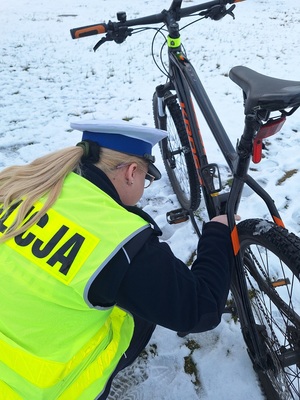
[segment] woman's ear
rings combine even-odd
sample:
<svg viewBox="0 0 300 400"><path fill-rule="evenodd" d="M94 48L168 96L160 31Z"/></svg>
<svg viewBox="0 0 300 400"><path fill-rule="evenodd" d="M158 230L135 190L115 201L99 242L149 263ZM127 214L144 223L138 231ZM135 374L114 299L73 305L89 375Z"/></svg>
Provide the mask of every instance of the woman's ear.
<svg viewBox="0 0 300 400"><path fill-rule="evenodd" d="M128 167L125 172L125 177L128 183L133 184L133 180L134 181L137 169L137 163L133 162Z"/></svg>

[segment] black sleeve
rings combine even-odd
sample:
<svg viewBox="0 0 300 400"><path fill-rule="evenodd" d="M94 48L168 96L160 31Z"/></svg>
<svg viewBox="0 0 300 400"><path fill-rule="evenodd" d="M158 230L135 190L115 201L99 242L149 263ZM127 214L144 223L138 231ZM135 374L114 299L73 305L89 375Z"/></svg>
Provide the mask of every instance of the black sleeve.
<svg viewBox="0 0 300 400"><path fill-rule="evenodd" d="M105 306L115 304L148 321L176 331L197 332L213 329L220 321L229 289L231 270L233 259L229 231L225 225L215 222L209 222L204 227L203 234L198 246L198 255L190 270L181 260L175 257L167 243L160 243L155 235L151 236L129 265L123 251L118 253L96 278L89 291L89 299L92 304Z"/></svg>

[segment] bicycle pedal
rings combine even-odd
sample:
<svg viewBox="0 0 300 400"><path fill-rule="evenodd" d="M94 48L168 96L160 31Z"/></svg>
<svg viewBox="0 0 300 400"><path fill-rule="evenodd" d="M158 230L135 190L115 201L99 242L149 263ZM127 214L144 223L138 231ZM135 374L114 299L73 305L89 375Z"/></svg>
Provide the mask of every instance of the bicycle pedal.
<svg viewBox="0 0 300 400"><path fill-rule="evenodd" d="M182 208L178 208L180 209L173 210L169 212L166 213L167 221L170 224L176 224L180 223L185 222L188 220L189 220L189 212L186 210Z"/></svg>

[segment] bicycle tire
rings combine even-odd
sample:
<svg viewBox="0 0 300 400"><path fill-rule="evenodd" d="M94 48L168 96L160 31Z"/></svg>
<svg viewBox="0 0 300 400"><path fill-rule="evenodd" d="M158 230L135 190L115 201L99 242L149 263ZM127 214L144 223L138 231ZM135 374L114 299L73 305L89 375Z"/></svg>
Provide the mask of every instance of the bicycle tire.
<svg viewBox="0 0 300 400"><path fill-rule="evenodd" d="M174 192L179 202L184 209L194 211L198 209L201 199L201 189L190 146L189 141L178 100L169 90L164 97L164 106L166 117L161 120L159 125L157 97L156 92L153 97L153 110L155 126L168 132L168 137L159 142L160 149L165 168Z"/></svg>
<svg viewBox="0 0 300 400"><path fill-rule="evenodd" d="M255 322L254 326L241 326L247 348L263 390L268 400L288 400L300 398L300 287L299 279L300 265L300 239L286 230L268 221L257 219L251 219L238 224L240 246L251 309ZM266 367L257 366L257 355L253 353L253 347L248 333L250 329L255 329L260 339L265 353ZM237 293L236 288L232 287L233 297Z"/></svg>

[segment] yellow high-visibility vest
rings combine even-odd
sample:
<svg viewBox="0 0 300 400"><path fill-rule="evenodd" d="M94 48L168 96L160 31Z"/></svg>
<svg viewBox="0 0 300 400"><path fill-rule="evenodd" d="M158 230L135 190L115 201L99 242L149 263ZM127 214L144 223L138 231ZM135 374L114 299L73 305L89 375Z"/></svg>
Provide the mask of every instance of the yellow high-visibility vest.
<svg viewBox="0 0 300 400"><path fill-rule="evenodd" d="M140 217L127 211L105 193L88 181L72 172L66 179L61 195L52 208L33 226L21 235L0 244L0 400L78 400L92 400L101 393L122 355L128 347L133 334L134 324L133 319L129 314L115 306L101 310L93 308L87 298L88 289L94 278L121 247L139 232L147 228L149 224ZM0 236L14 220L20 204L16 204L7 210L0 209ZM45 199L40 199L25 218L30 218L37 210L41 209Z"/></svg>

